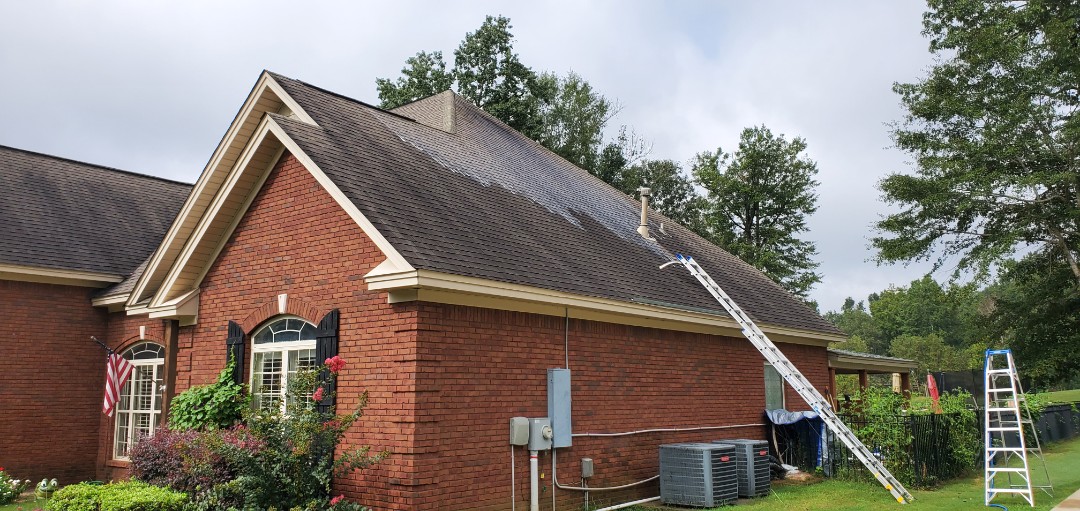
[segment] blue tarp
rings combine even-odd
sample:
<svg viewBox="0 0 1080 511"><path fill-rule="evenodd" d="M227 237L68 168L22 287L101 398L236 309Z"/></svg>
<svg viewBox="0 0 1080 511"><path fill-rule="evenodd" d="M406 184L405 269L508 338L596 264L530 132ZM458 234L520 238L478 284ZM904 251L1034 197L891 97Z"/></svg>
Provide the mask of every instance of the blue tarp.
<svg viewBox="0 0 1080 511"><path fill-rule="evenodd" d="M773 424L773 428L780 426L787 430L787 435L790 440L812 447L807 453L812 459L797 460L791 459L792 464L799 465L808 470L823 465L823 454L825 430L824 423L816 412L810 411L788 411L783 409L765 410L766 418ZM781 447L777 445L773 446L779 451ZM774 433L774 445L777 440Z"/></svg>
<svg viewBox="0 0 1080 511"><path fill-rule="evenodd" d="M767 417L773 424L780 425L789 425L805 419L810 420L818 418L818 413L811 411L799 411L795 412L782 409L777 409L773 410L766 410Z"/></svg>

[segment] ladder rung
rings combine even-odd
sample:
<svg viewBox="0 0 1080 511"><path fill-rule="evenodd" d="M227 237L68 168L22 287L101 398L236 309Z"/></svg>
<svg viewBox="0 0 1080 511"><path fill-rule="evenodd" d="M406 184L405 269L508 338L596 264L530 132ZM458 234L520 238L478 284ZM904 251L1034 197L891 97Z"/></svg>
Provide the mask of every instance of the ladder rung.
<svg viewBox="0 0 1080 511"><path fill-rule="evenodd" d="M1017 473L1022 472L1026 473L1028 469L1021 467L991 467L986 470L993 472L1008 472Z"/></svg>
<svg viewBox="0 0 1080 511"><path fill-rule="evenodd" d="M994 369L986 371L986 374L990 375L1005 374L1010 374L1010 376L1013 372L1012 369Z"/></svg>
<svg viewBox="0 0 1080 511"><path fill-rule="evenodd" d="M986 411L991 412L1006 412L1019 413L1019 410L1016 408L1009 407L1007 408L987 408Z"/></svg>
<svg viewBox="0 0 1080 511"><path fill-rule="evenodd" d="M1020 452L1026 449L1019 447L991 447L986 449L987 452ZM1027 450L1032 450L1031 448Z"/></svg>
<svg viewBox="0 0 1080 511"><path fill-rule="evenodd" d="M1017 426L1013 427L987 427L986 430L989 431L1005 431L1010 432L1014 431L1017 432L1021 431L1021 428Z"/></svg>
<svg viewBox="0 0 1080 511"><path fill-rule="evenodd" d="M1004 488L992 488L986 491L990 493L1000 493L1023 494L1030 494L1031 490L1026 489Z"/></svg>

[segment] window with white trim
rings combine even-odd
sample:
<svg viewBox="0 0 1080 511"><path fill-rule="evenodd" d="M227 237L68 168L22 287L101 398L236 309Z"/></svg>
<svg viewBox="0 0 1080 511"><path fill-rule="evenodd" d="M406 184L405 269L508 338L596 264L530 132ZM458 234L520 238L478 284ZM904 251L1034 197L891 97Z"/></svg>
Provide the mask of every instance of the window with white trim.
<svg viewBox="0 0 1080 511"><path fill-rule="evenodd" d="M257 409L271 409L278 407L284 411L287 383L299 370L310 369L316 367L315 358L316 327L299 318L293 317L283 317L272 321L261 328L253 335L251 387L253 406Z"/></svg>
<svg viewBox="0 0 1080 511"><path fill-rule="evenodd" d="M130 450L140 438L153 435L161 420L165 351L163 346L150 342L142 342L126 350L122 356L134 366L132 373L120 390L116 411L113 456L118 459L126 459Z"/></svg>

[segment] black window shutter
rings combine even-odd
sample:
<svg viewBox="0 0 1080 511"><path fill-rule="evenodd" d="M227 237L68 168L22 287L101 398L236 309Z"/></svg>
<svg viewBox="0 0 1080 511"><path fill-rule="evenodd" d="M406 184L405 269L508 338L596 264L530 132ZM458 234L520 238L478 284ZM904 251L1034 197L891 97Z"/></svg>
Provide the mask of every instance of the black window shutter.
<svg viewBox="0 0 1080 511"><path fill-rule="evenodd" d="M235 363L232 376L234 382L244 384L244 366L245 356L246 336L241 326L237 323L233 321L228 322L227 353L229 358L235 360Z"/></svg>
<svg viewBox="0 0 1080 511"><path fill-rule="evenodd" d="M315 357L316 364L323 364L325 360L338 355L338 343L339 309L333 309L324 316L319 323L316 336ZM335 385L324 367L319 377L323 382L325 397L316 406L321 413L329 413L330 409L334 404Z"/></svg>

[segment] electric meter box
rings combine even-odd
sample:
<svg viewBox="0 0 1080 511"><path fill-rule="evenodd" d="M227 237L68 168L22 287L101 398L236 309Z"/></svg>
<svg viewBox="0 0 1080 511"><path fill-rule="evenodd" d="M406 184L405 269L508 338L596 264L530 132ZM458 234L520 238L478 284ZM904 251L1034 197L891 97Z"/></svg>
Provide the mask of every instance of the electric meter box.
<svg viewBox="0 0 1080 511"><path fill-rule="evenodd" d="M528 450L533 451L550 450L552 446L552 431L549 418L529 418L529 429Z"/></svg>

